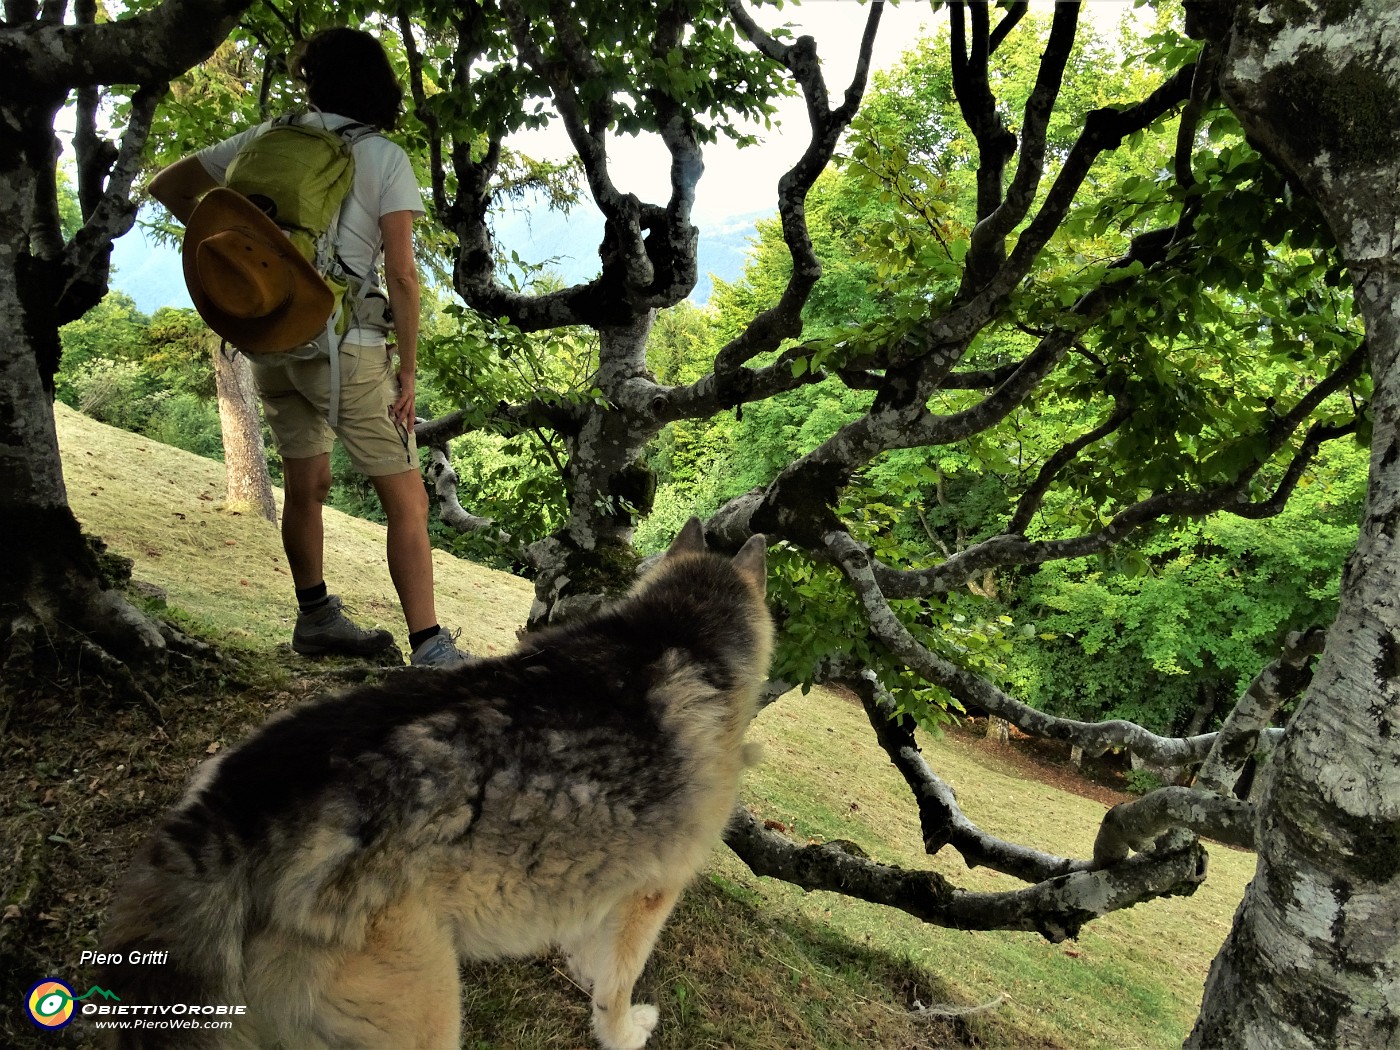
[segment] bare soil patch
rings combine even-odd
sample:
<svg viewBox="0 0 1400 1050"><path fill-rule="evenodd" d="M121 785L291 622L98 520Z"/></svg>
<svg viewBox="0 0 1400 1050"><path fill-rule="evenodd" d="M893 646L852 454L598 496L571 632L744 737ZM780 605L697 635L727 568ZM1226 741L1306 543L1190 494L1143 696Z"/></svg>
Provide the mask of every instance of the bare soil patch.
<svg viewBox="0 0 1400 1050"><path fill-rule="evenodd" d="M950 737L981 755L990 762L1003 764L1012 768L1021 778L1034 781L1111 806L1135 797L1128 790L1124 773L1127 768L1126 759L1112 755L1086 760L1078 770L1070 760L1070 744L1030 737L1012 727L1006 745L986 737L986 718L971 718L949 732Z"/></svg>

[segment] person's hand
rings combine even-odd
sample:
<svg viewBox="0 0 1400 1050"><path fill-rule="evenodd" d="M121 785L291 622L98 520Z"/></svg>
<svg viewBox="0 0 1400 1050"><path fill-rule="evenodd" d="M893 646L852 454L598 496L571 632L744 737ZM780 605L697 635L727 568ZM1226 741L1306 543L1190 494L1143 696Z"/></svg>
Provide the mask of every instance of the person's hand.
<svg viewBox="0 0 1400 1050"><path fill-rule="evenodd" d="M415 398L416 378L413 370L405 371L401 369L398 373L398 395L389 407L390 418L397 424L412 432L416 421L415 410Z"/></svg>

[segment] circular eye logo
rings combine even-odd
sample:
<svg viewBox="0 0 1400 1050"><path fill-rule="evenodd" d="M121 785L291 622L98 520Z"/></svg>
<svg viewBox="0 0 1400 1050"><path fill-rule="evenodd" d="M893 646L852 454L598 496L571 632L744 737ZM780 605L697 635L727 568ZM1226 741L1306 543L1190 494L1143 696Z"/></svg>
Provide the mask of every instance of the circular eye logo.
<svg viewBox="0 0 1400 1050"><path fill-rule="evenodd" d="M29 1016L35 1025L48 1029L60 1029L69 1024L73 1018L75 997L72 988L60 980L49 978L39 982L30 989L26 1001Z"/></svg>

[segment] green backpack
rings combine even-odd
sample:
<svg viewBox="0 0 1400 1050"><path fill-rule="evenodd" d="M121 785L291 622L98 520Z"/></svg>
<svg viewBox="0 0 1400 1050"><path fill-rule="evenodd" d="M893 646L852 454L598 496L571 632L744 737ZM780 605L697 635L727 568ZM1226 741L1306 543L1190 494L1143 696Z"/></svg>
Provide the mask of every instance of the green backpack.
<svg viewBox="0 0 1400 1050"><path fill-rule="evenodd" d="M245 144L227 168L225 184L249 199L281 228L304 258L310 261L332 290L336 304L321 335L314 342L287 352L298 357L329 356L331 364L331 402L329 423L337 424L340 392L339 343L347 331L353 326L389 328L382 296L375 296L377 309L370 309L366 298L373 287L372 274L355 275L339 257L340 213L354 180L353 143L366 135L379 133L372 126L355 123L332 129L299 123L297 112L278 117L269 129Z"/></svg>

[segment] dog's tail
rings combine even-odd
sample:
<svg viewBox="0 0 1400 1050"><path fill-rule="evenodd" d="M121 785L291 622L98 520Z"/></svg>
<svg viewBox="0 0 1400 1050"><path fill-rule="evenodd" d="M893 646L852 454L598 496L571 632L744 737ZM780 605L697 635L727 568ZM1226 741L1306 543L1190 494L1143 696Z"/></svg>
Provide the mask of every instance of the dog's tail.
<svg viewBox="0 0 1400 1050"><path fill-rule="evenodd" d="M153 1050L176 1047L197 1050L238 1045L236 1006L243 1004L243 945L252 910L249 876L231 835L198 801L178 809L147 841L117 893L102 941L103 965L96 982L117 998L108 1013L112 1021L142 1021L139 1025L108 1026L108 1045L119 1050ZM210 1020L233 1020L232 1032L205 1025Z"/></svg>

